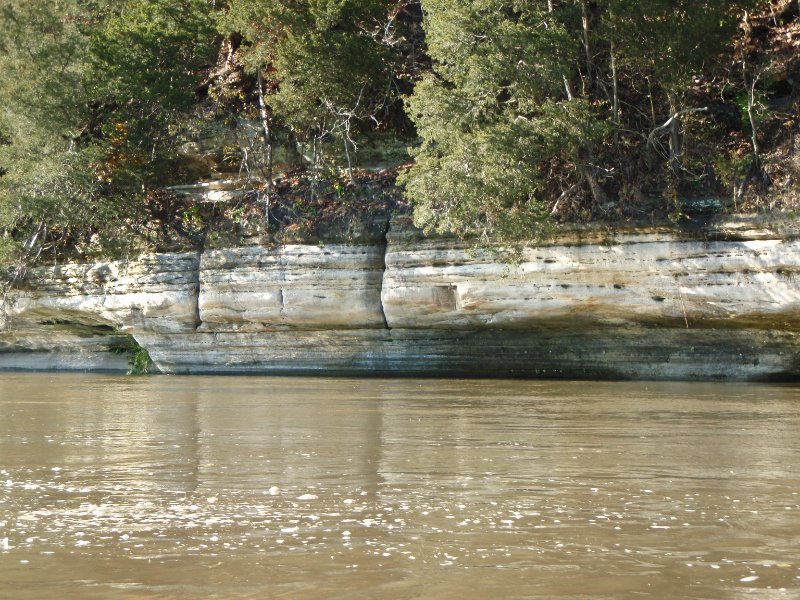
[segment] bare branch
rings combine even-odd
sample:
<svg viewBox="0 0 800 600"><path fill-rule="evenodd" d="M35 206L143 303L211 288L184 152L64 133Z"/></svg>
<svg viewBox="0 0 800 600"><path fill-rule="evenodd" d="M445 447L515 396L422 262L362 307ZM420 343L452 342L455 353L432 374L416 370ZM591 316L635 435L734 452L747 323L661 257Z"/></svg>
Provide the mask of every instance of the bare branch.
<svg viewBox="0 0 800 600"><path fill-rule="evenodd" d="M708 111L708 107L700 107L698 108L685 109L675 113L666 121L661 125L653 129L648 136L648 145L655 147L655 140L656 136L659 132L668 128L672 125L675 120L686 114Z"/></svg>

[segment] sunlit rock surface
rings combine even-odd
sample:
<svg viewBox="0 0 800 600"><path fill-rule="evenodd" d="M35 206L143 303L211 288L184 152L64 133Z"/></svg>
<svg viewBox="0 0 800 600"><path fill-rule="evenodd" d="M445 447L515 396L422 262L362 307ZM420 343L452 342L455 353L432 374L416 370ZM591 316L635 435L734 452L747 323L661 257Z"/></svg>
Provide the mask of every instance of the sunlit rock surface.
<svg viewBox="0 0 800 600"><path fill-rule="evenodd" d="M319 246L293 244L273 248L251 247L207 251L202 255L200 267L200 282L202 293L199 300L200 331L235 332L241 331L374 329L385 327L381 303L381 291L384 266L384 247L379 245L360 246L331 245Z"/></svg>
<svg viewBox="0 0 800 600"><path fill-rule="evenodd" d="M11 294L5 307L0 335L0 369L126 370L130 345L127 335L145 331L164 333L196 330L197 321L198 270L199 257L196 253L144 255L133 261L119 261L89 264L71 264L36 268L24 286Z"/></svg>
<svg viewBox="0 0 800 600"><path fill-rule="evenodd" d="M465 253L457 244L419 239L394 241L388 249L382 302L390 328L487 329L526 329L558 323L564 327L652 325L658 327L773 327L799 323L800 291L796 277L800 267L800 241L791 238L703 240L676 238L675 232L615 232L605 236L565 235L554 243L524 250L518 265L512 267L486 252Z"/></svg>
<svg viewBox="0 0 800 600"><path fill-rule="evenodd" d="M386 244L253 246L208 250L200 254L149 255L136 261L41 268L11 300L4 334L0 334L0 368L114 368L120 360L108 362L120 334L131 333L164 372L408 374L548 377L752 380L798 378L800 359L798 348L800 244L792 221L765 222L742 217L690 231L674 228L584 229L572 231L524 252L514 266L494 254L471 251L458 241L425 238L405 225L394 223Z"/></svg>

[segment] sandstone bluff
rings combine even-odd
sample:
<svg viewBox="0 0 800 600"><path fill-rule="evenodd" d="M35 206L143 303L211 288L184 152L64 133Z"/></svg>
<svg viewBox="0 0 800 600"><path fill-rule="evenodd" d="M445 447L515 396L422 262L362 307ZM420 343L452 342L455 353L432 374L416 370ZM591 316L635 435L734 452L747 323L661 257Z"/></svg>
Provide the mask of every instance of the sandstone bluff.
<svg viewBox="0 0 800 600"><path fill-rule="evenodd" d="M426 238L396 223L378 241L362 244L319 244L253 245L191 253L146 255L135 260L40 267L8 300L0 334L0 369L126 370L128 356L117 351L129 334L149 352L158 370L165 373L298 373L707 380L788 380L800 377L800 284L800 229L791 221L730 217L691 231L670 227L583 229L564 233L547 243L525 250L520 263L512 267L488 253L472 252L458 241Z"/></svg>

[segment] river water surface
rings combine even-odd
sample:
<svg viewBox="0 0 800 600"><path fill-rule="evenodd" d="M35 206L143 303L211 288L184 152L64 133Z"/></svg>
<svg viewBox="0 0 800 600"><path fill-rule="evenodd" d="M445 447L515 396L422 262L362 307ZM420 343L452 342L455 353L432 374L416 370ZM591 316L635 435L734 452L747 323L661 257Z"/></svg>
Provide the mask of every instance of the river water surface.
<svg viewBox="0 0 800 600"><path fill-rule="evenodd" d="M0 374L0 598L173 599L197 598L360 599L671 598L800 598L800 393L797 387L711 384L202 377L133 377L51 374Z"/></svg>

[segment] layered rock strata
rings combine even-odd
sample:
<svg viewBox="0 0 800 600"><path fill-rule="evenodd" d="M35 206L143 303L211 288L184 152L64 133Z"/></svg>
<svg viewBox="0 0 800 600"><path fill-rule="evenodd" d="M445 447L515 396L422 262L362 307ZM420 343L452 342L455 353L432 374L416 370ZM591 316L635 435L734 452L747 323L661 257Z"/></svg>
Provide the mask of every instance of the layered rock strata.
<svg viewBox="0 0 800 600"><path fill-rule="evenodd" d="M31 275L25 286L13 292L7 299L0 324L0 369L127 371L131 335L135 337L143 334L164 335L195 331L197 324L199 257L198 253L143 255L134 261L118 261L90 264L70 264L38 268Z"/></svg>
<svg viewBox="0 0 800 600"><path fill-rule="evenodd" d="M111 357L121 335L130 334L147 349L160 371L175 373L297 373L449 375L548 377L749 380L794 379L800 376L800 284L800 241L791 221L728 220L692 233L673 228L581 229L525 251L515 266L490 253L473 252L457 241L425 238L395 223L384 245L295 245L206 250L202 253L146 256L135 261L41 268L11 300L4 333L0 334L0 368L119 368Z"/></svg>

